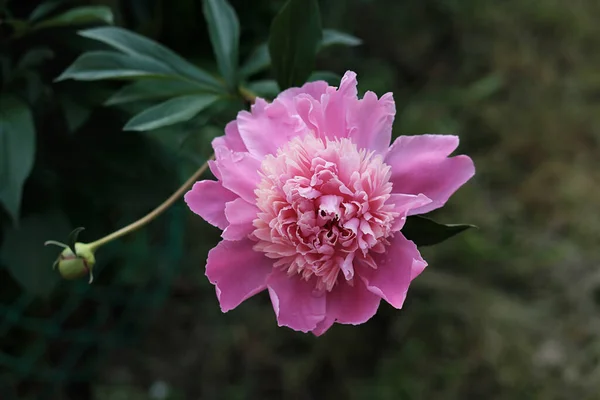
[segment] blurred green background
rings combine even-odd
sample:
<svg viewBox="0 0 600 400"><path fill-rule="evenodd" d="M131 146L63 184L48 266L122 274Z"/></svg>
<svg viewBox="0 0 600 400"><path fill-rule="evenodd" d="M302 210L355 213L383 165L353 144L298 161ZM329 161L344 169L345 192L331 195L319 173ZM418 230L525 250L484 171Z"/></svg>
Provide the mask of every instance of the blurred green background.
<svg viewBox="0 0 600 400"><path fill-rule="evenodd" d="M362 39L362 46L326 48L318 57L316 68L342 74L347 70L357 71L360 91L393 92L398 110L393 134L452 133L461 135L460 152L473 156L478 174L434 215L440 222L469 222L481 227L423 251L429 269L414 282L403 310L395 310L383 303L373 320L358 327L337 325L321 338L278 327L266 292L222 315L212 287L204 276L205 253L218 242L220 233L187 210L182 201L148 227L99 251L96 283L61 281L50 269L58 251L40 246L47 239L62 240L73 226L86 226L82 241L92 241L145 214L164 199L211 154L209 143L242 105L225 105L218 117L208 121L202 115L178 127L143 133L121 131L131 114L145 107L102 107L102 102L122 84L111 82L52 82L80 53L97 45L77 36L73 27L59 27L20 37L16 28L0 23L0 61L3 91L16 92L31 105L38 142L34 168L24 187L19 230L14 227L7 212L0 215L0 398L5 399L299 399L600 399L600 51L600 3L596 0L401 0L321 0L322 26L346 31ZM213 56L200 0L80 0L62 3L57 6L110 5L117 24L157 40L193 62L214 71ZM284 2L269 0L230 0L241 21L241 59L268 37L270 22ZM5 5L2 18L26 18L40 1L12 0ZM10 73L14 64L30 62L19 77Z"/></svg>

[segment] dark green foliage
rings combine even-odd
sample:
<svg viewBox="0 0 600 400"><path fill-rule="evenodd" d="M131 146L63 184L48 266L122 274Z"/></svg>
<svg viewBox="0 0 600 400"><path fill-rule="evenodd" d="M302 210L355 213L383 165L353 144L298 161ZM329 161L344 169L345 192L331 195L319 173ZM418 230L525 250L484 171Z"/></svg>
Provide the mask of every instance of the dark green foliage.
<svg viewBox="0 0 600 400"><path fill-rule="evenodd" d="M402 227L402 232L405 237L412 241L418 246L431 246L442 242L470 228L477 228L473 225L459 224L440 224L428 218L420 216L411 216L407 218L405 225Z"/></svg>
<svg viewBox="0 0 600 400"><path fill-rule="evenodd" d="M322 40L322 30L320 14L316 0L288 0L271 24L268 47L274 74L281 90L294 86L301 86L313 70L317 52Z"/></svg>

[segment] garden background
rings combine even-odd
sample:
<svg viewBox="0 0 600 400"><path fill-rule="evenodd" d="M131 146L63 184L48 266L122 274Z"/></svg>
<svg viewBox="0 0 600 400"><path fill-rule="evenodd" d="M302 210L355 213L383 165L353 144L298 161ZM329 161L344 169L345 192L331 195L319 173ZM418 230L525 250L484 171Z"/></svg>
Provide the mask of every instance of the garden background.
<svg viewBox="0 0 600 400"><path fill-rule="evenodd" d="M23 189L18 229L9 212L0 212L0 399L300 399L599 399L600 387L600 13L598 0L401 0L324 0L320 2L322 25L360 38L359 44L348 38L319 52L315 70L341 75L347 70L357 71L360 91L393 92L397 107L394 134L455 133L461 137L460 153L473 156L478 173L434 217L441 222L466 222L479 227L422 252L430 267L413 283L403 310L398 311L383 303L376 317L360 327L336 325L321 338L278 327L266 292L223 315L203 269L207 251L219 241L219 232L191 213L181 201L151 225L98 251L95 282L61 280L51 267L58 251L41 246L47 239L63 239L75 226L85 226L82 241L94 240L140 217L167 198L211 153L210 142L244 104L225 105L214 118L202 113L184 123L146 132L122 131L129 118L153 101L103 106L123 82L55 80L82 52L101 48L101 44L77 35L77 30L110 22L107 14L33 29L5 21L28 19L41 1L13 0L0 7L1 94L14 93L28 105L35 130L35 161ZM203 69L217 71L201 0L80 0L47 3L46 20L76 6L106 6L113 12L115 24L156 40ZM268 38L271 21L285 2L278 0L229 0L241 23L240 60L245 60ZM0 178L8 181L1 159L28 157L0 140ZM253 81L272 78L268 69L258 69ZM258 91L270 88L258 81L253 87Z"/></svg>

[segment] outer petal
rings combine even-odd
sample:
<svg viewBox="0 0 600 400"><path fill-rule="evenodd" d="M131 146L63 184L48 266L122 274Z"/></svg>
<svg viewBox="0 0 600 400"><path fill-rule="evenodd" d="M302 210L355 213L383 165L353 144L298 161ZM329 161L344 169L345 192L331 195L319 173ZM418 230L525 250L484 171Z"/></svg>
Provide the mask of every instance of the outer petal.
<svg viewBox="0 0 600 400"><path fill-rule="evenodd" d="M323 130L325 125L323 112L323 108L320 102L307 94L300 94L292 100L293 107L298 116L302 119L308 130L311 130L319 136L323 137L325 136L319 133Z"/></svg>
<svg viewBox="0 0 600 400"><path fill-rule="evenodd" d="M252 249L254 243L247 239L237 241L231 241L223 240L209 252L206 268L206 275L216 287L216 292L222 311L226 312L238 306L241 302L265 289L267 277L272 270L272 261L265 257L263 252L257 252Z"/></svg>
<svg viewBox="0 0 600 400"><path fill-rule="evenodd" d="M211 166L211 170L213 168L219 169L217 175L224 187L237 194L249 203L255 204L255 196L254 191L260 180L258 172L261 164L259 160L247 153L234 153L224 148L215 148L216 160Z"/></svg>
<svg viewBox="0 0 600 400"><path fill-rule="evenodd" d="M238 129L237 122L235 120L228 123L225 128L225 135L220 137L215 138L212 143L213 147L224 147L231 151L238 152L246 152L248 151L242 140Z"/></svg>
<svg viewBox="0 0 600 400"><path fill-rule="evenodd" d="M319 336L329 329L334 322L345 324L349 324L356 325L364 323L374 316L379 306L381 298L367 289L364 283L361 279L355 279L352 286L342 281L334 288L332 292L327 293L326 306L326 318L318 324L316 328L312 331L315 335Z"/></svg>
<svg viewBox="0 0 600 400"><path fill-rule="evenodd" d="M359 271L360 276L364 281L368 290L380 296L394 307L400 309L404 303L410 282L415 277L425 268L427 264L422 258L416 246L413 242L406 239L399 231L392 240L390 245L385 253L372 255L377 265L377 269L364 266Z"/></svg>
<svg viewBox="0 0 600 400"><path fill-rule="evenodd" d="M225 215L230 225L223 231L222 235L223 239L230 240L239 240L244 238L254 231L253 220L257 218L257 214L259 210L256 206L247 202L241 198L238 198L225 204Z"/></svg>
<svg viewBox="0 0 600 400"><path fill-rule="evenodd" d="M317 293L313 282L308 282L302 279L298 276L293 276L289 277L284 271L278 270L274 270L267 280L268 289L274 310L276 314L279 326L286 326L292 329L304 332L308 332L316 328L317 324L325 318L326 308L326 298L324 293Z"/></svg>
<svg viewBox="0 0 600 400"><path fill-rule="evenodd" d="M322 95L325 94L329 86L327 82L323 81L316 81L305 83L301 88L290 88L285 90L279 94L278 99L282 100L287 105L291 106L295 97L302 94L306 94L315 99L316 100L320 100Z"/></svg>
<svg viewBox="0 0 600 400"><path fill-rule="evenodd" d="M472 160L468 157L463 155L450 158L446 157L458 147L459 137L448 135L422 135L418 136L401 136L393 144L385 158L385 162L391 166L392 171L391 180L394 193L423 194L432 199L432 203L411 211L410 215L426 213L444 205L448 199L454 192L474 175L475 171Z"/></svg>
<svg viewBox="0 0 600 400"><path fill-rule="evenodd" d="M398 231L403 227L407 216L413 209L417 209L423 206L430 204L432 200L422 194L414 195L409 194L393 193L388 200L388 203L394 204L394 211L400 214L399 216L395 218L394 223L392 227L392 231Z"/></svg>
<svg viewBox="0 0 600 400"><path fill-rule="evenodd" d="M384 154L388 148L390 143L392 132L392 127L396 111L392 93L386 93L379 100L374 92L367 92L364 96L348 114L348 137L352 138L359 148L363 148L375 151L380 154Z"/></svg>
<svg viewBox="0 0 600 400"><path fill-rule="evenodd" d="M358 102L357 95L357 86L356 73L348 70L341 79L340 86L336 91L334 87L328 88L327 94L322 96L321 105L324 117L323 121L323 125L319 127L320 132L320 137L332 139L348 137L348 124L347 122L348 114L353 111Z"/></svg>
<svg viewBox="0 0 600 400"><path fill-rule="evenodd" d="M242 139L249 152L253 155L261 159L268 154L275 154L278 149L299 133L303 132L306 128L301 118L295 113L291 113L281 101L276 99L269 105L263 99L258 99L252 108L252 112L241 111L238 115L237 120L239 132Z"/></svg>
<svg viewBox="0 0 600 400"><path fill-rule="evenodd" d="M218 228L223 229L229 224L225 215L225 209L226 203L234 200L239 197L229 190L225 189L220 182L207 180L203 180L195 183L190 191L187 192L184 198L189 208L208 222Z"/></svg>

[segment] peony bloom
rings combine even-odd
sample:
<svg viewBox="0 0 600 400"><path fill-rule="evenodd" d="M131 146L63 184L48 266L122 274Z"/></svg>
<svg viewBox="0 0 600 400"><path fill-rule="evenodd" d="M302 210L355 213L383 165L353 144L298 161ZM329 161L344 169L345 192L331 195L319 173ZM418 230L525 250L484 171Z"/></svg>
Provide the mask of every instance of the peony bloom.
<svg viewBox="0 0 600 400"><path fill-rule="evenodd" d="M345 324L362 324L375 314L382 298L397 309L402 307L410 282L427 266L414 243L403 236L402 229L407 216L426 213L442 206L455 191L475 174L473 162L468 156L447 157L458 147L458 137L442 135L400 136L390 147L395 105L390 92L379 98L371 91L358 100L356 74L347 71L338 89L320 81L284 91L270 104L259 98L249 112L241 111L236 120L227 125L224 135L213 140L216 159L209 164L218 181L198 181L184 198L191 210L222 230L222 240L208 255L206 275L214 285L223 312L231 310L250 297L267 288L279 325L321 336L335 322Z"/></svg>

